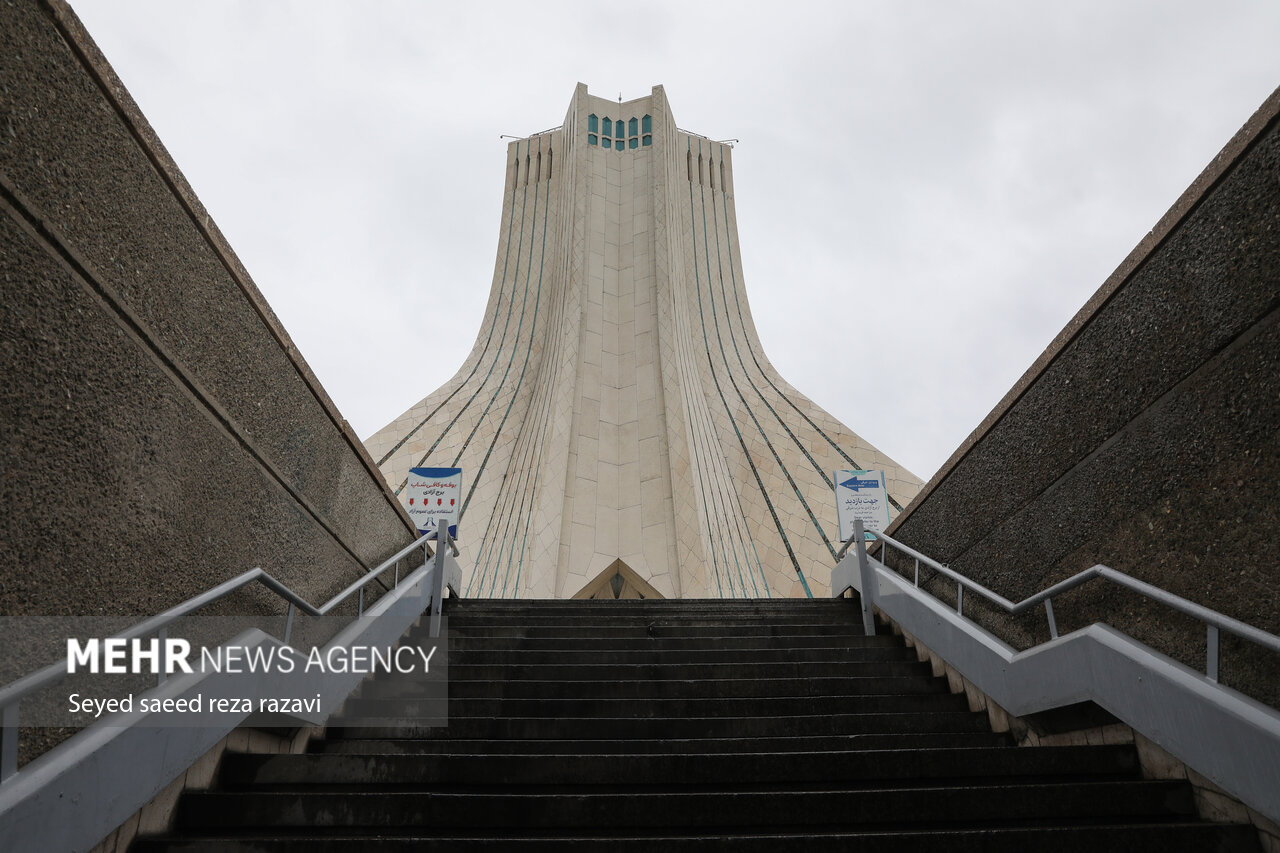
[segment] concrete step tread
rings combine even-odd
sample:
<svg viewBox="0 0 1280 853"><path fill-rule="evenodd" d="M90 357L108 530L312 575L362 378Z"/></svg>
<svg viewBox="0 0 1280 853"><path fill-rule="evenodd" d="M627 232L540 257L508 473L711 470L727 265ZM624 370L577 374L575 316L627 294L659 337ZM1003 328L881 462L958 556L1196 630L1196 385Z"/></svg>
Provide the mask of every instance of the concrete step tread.
<svg viewBox="0 0 1280 853"><path fill-rule="evenodd" d="M659 620L649 623L642 620L632 624L611 622L602 624L579 624L575 622L552 621L545 624L531 624L520 622L469 626L451 623L447 626L447 636L472 638L485 637L573 638L588 637L714 638L719 637L752 637L775 638L797 636L825 636L847 638L851 641L867 640L860 626L841 622L828 624L814 623L761 624L708 622L696 624L684 624ZM426 638L425 630L417 629L408 635L412 639Z"/></svg>
<svg viewBox="0 0 1280 853"><path fill-rule="evenodd" d="M701 680L767 678L842 678L851 679L892 676L933 677L929 664L906 661L685 663L674 655L670 660L657 663L526 663L516 662L493 664L470 662L464 654L453 654L449 661L450 680L471 679L488 680L492 679L542 681L632 680L661 678ZM394 674L380 674L374 681L403 681Z"/></svg>
<svg viewBox="0 0 1280 853"><path fill-rule="evenodd" d="M860 613L857 599L787 599L777 598L743 599L710 598L652 599L632 599L603 602L586 600L546 599L506 599L458 598L446 600L444 607L447 614L512 612L521 613L556 612L561 611L573 613L599 610L609 612L651 611L658 612L670 611L683 612L703 610L712 612L727 611L760 612L775 611L822 612L830 611Z"/></svg>
<svg viewBox="0 0 1280 853"><path fill-rule="evenodd" d="M451 679L447 692L451 699L476 698L509 698L532 699L551 697L612 698L637 700L705 697L734 698L839 697L854 698L866 694L947 693L947 686L944 680L914 676L868 676L849 678L709 678L701 679L661 678L637 680L551 680ZM382 681L367 683L361 687L358 698L364 700L397 700L410 699L423 694L423 685L413 682Z"/></svg>
<svg viewBox="0 0 1280 853"><path fill-rule="evenodd" d="M466 716L451 712L448 728L405 725L352 725L340 718L329 720L328 736L351 739L482 737L487 738L585 738L592 739L738 736L745 737L807 735L811 736L924 732L991 731L986 713L968 711L967 707L942 711L873 712L763 717L700 716L604 718L563 715L558 717Z"/></svg>
<svg viewBox="0 0 1280 853"><path fill-rule="evenodd" d="M886 750L859 750L777 753L688 753L675 755L606 753L576 754L443 754L424 761L417 755L308 753L292 755L228 755L223 759L222 778L226 786L310 784L491 784L497 779L509 784L666 784L676 778L684 784L724 784L726 779L745 784L812 782L832 784L871 780L996 778L1011 775L1047 777L1135 777L1138 769L1136 753L1130 745L1073 747L968 747Z"/></svg>
<svg viewBox="0 0 1280 853"><path fill-rule="evenodd" d="M447 642L451 653L475 649L490 651L522 650L539 651L663 651L687 649L700 652L712 647L718 650L759 649L792 649L846 647L850 649L877 648L906 648L900 638L885 636L837 636L821 634L762 636L758 635L719 636L710 644L707 637L650 637L646 634L634 633L628 636L520 636L514 635L482 636L450 635ZM406 635L405 642L431 644L437 642L422 634Z"/></svg>
<svg viewBox="0 0 1280 853"><path fill-rule="evenodd" d="M683 827L726 826L867 824L888 826L908 824L1061 819L1186 819L1194 814L1193 797L1185 781L1133 781L1091 782L1021 782L1014 784L823 788L808 790L613 791L573 790L553 793L488 791L371 791L363 789L216 791L195 793L183 800L178 821L186 827L291 826L301 829L332 826L378 826L391 830L406 823L461 829L482 826L491 831L501 828L607 827L613 830L656 825L669 832Z"/></svg>
<svg viewBox="0 0 1280 853"><path fill-rule="evenodd" d="M536 626L611 627L617 626L728 627L749 631L765 628L820 626L837 626L862 634L860 618L857 614L801 615L783 617L746 615L737 616L690 613L650 614L612 614L602 611L594 614L574 615L533 614L527 616L479 615L465 616L449 615L448 628L454 630L488 627Z"/></svg>
<svg viewBox="0 0 1280 853"><path fill-rule="evenodd" d="M668 717L735 717L820 716L851 712L917 712L959 710L969 707L963 695L943 692L868 693L845 696L716 697L700 696L673 698L601 698L573 696L541 698L449 698L448 711L451 717L508 716L512 717L569 716L605 719ZM399 715L418 716L426 707L436 714L442 699L357 699L344 702L343 718L377 716L391 718Z"/></svg>
<svg viewBox="0 0 1280 853"><path fill-rule="evenodd" d="M695 752L704 753L743 752L753 751L775 753L817 751L828 749L883 749L1013 745L1008 733L973 732L907 733L747 738L669 738L588 740L584 739L481 739L469 738L354 740L323 740L313 742L310 752L360 754L437 754L444 752L475 754L570 753L650 754Z"/></svg>
<svg viewBox="0 0 1280 853"><path fill-rule="evenodd" d="M642 647L604 650L595 648L551 649L526 648L517 645L506 649L455 648L450 656L471 664L490 665L511 663L521 665L544 664L572 665L577 664L625 665L640 664L658 664L677 659L684 664L744 664L791 662L813 663L832 662L889 662L918 663L914 650L903 647L869 647L823 646L781 648L771 645L754 648L724 649L650 649Z"/></svg>
<svg viewBox="0 0 1280 853"><path fill-rule="evenodd" d="M221 833L200 838L139 838L130 853L342 853L355 849L374 849L391 853L450 851L614 851L734 851L738 853L776 853L780 851L886 853L1018 853L1081 853L1260 853L1256 830L1252 826L1178 821L1141 821L1124 824L1052 824L1045 826L996 826L879 830L832 830L804 833L770 830L751 832L728 828L697 835L641 833L625 836L584 833L500 835L492 833L412 833L393 838L328 832L319 837L285 837L270 834L236 835Z"/></svg>

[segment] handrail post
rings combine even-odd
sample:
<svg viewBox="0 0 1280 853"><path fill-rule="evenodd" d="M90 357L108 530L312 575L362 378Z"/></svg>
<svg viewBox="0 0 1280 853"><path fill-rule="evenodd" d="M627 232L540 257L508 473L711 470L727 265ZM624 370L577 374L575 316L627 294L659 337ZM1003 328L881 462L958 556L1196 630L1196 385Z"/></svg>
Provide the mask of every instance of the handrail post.
<svg viewBox="0 0 1280 853"><path fill-rule="evenodd" d="M1219 677L1219 631L1217 625L1207 624L1206 674L1209 681L1217 682Z"/></svg>
<svg viewBox="0 0 1280 853"><path fill-rule="evenodd" d="M1052 604L1052 598L1045 598L1045 607L1048 623L1051 639L1057 639L1059 635Z"/></svg>
<svg viewBox="0 0 1280 853"><path fill-rule="evenodd" d="M861 587L860 594L863 627L866 635L871 636L875 635L875 629L873 608L874 602L876 579L870 565L866 547L863 523L861 519L854 519L854 545L856 549Z"/></svg>
<svg viewBox="0 0 1280 853"><path fill-rule="evenodd" d="M19 723L19 708L18 701L16 700L3 708L3 732L0 736L0 781L5 781L17 772Z"/></svg>
<svg viewBox="0 0 1280 853"><path fill-rule="evenodd" d="M429 627L429 637L434 638L439 636L441 620L443 591L445 583L446 566L445 562L449 544L448 520L442 520L437 527L437 545L435 555L435 562L431 584L431 591Z"/></svg>
<svg viewBox="0 0 1280 853"><path fill-rule="evenodd" d="M164 650L167 639L167 627L162 627L157 633L157 637L160 656L158 666L159 672L157 682L157 686L163 685L167 679L167 673L164 664L166 660L166 656Z"/></svg>
<svg viewBox="0 0 1280 853"><path fill-rule="evenodd" d="M288 606L285 626L283 636L283 642L286 646L289 644L294 620L296 605L291 601Z"/></svg>

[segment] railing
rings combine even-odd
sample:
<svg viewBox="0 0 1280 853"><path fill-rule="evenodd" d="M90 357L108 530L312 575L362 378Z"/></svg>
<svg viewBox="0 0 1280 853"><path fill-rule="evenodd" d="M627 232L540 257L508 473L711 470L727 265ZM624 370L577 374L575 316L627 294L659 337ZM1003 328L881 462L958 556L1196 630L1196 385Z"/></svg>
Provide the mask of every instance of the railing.
<svg viewBox="0 0 1280 853"><path fill-rule="evenodd" d="M711 142L716 142L713 140L708 136L691 131L681 128L677 127L677 131L684 134L705 139Z"/></svg>
<svg viewBox="0 0 1280 853"><path fill-rule="evenodd" d="M860 593L864 631L875 633L874 608L957 672L994 706L1015 717L1029 717L1089 700L1264 817L1280 823L1280 711L1218 683L1219 633L1225 631L1273 652L1280 652L1280 637L1197 604L1101 564L1015 603L883 533L865 532L858 522L851 538L840 548L830 590L836 597L852 587ZM1053 614L1053 598L1099 577L1206 624L1208 656L1202 673L1152 649L1110 626L1097 622L1060 637ZM981 627L964 613L965 592L979 595L1000 610L1016 615L1043 603L1051 639L1019 651ZM919 586L922 564L956 585L955 607ZM914 579L887 566L889 549L915 560ZM875 562L867 554L867 538L878 540L884 548Z"/></svg>
<svg viewBox="0 0 1280 853"><path fill-rule="evenodd" d="M401 563L417 548L423 548L424 564L434 555L428 544L428 536L423 536L408 545L358 579L321 606L313 606L261 568L252 569L178 605L114 635L118 639L130 640L155 635L164 643L168 626L177 620L226 597L248 584L259 583L287 602L288 606L282 640L288 645L297 609L316 619L322 618L354 595L358 596L357 619L364 614L365 587L394 567L393 589L399 587ZM45 667L0 688L0 710L4 732L0 737L0 784L17 772L19 708L22 699L42 689L55 685L68 677L66 662L59 662ZM460 553L445 531L443 540L455 557ZM167 676L162 671L158 679L162 684Z"/></svg>
<svg viewBox="0 0 1280 853"><path fill-rule="evenodd" d="M1104 565L1096 565L1017 603L1008 599L883 533L864 530L861 521L856 521L854 533L837 554L837 562L856 544L860 567L867 562L866 534L882 542L881 562L887 566L886 558L889 547L914 559L914 587L919 588L919 572L921 563L956 583L956 613L963 616L964 593L967 588L1012 615L1020 614L1039 604L1044 605L1051 640L1059 637L1052 602L1052 598L1098 578L1105 579L1204 623L1207 630L1206 677L1211 681L1217 682L1219 671L1219 632L1224 631L1275 652L1280 652L1280 637L1215 611Z"/></svg>

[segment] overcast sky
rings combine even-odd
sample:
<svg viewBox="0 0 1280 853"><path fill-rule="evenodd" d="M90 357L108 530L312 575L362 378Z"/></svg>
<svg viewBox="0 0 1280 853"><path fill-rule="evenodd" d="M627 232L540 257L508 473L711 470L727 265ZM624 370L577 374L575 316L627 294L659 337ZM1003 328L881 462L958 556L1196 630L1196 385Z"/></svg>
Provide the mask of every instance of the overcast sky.
<svg viewBox="0 0 1280 853"><path fill-rule="evenodd" d="M504 177L505 134L527 135L560 124L578 80L603 97L639 98L661 82L680 126L716 139L735 138L735 192L747 291L766 352L785 378L876 446L928 480L1280 81L1280 4L1269 0L1198 2L668 2L500 3L70 0L342 412L363 439L453 375L476 337L492 277ZM425 338L438 360L421 360Z"/></svg>

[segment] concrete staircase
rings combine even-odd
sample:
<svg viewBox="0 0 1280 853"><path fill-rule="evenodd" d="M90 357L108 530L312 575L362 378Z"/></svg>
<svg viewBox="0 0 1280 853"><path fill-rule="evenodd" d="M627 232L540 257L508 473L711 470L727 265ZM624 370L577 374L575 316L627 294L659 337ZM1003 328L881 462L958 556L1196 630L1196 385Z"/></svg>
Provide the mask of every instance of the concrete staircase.
<svg viewBox="0 0 1280 853"><path fill-rule="evenodd" d="M216 790L182 795L172 836L136 841L137 851L743 850L974 851L1258 851L1253 828L1199 822L1186 782L1142 781L1132 746L1020 748L996 733L894 636L862 637L855 601L453 602L449 610L449 725L441 729L396 725L332 728L302 756L227 755ZM346 710L392 715L417 712L414 684L381 677L367 683Z"/></svg>

